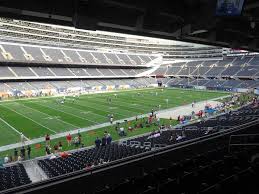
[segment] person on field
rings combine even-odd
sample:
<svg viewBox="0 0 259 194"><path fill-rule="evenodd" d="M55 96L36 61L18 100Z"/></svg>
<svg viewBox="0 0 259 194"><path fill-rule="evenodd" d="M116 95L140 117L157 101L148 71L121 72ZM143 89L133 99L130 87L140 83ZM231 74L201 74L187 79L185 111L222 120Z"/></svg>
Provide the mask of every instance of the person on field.
<svg viewBox="0 0 259 194"><path fill-rule="evenodd" d="M45 148L46 155L50 155L51 153L51 149L47 144Z"/></svg>
<svg viewBox="0 0 259 194"><path fill-rule="evenodd" d="M69 147L71 145L72 137L70 133L66 136L67 143Z"/></svg>
<svg viewBox="0 0 259 194"><path fill-rule="evenodd" d="M48 133L45 137L45 139L46 145L50 146L50 135Z"/></svg>
<svg viewBox="0 0 259 194"><path fill-rule="evenodd" d="M59 141L58 145L58 149L60 153L62 151L63 145L61 141Z"/></svg>
<svg viewBox="0 0 259 194"><path fill-rule="evenodd" d="M95 144L97 148L99 148L101 144L101 141L98 136L95 141Z"/></svg>
<svg viewBox="0 0 259 194"><path fill-rule="evenodd" d="M106 141L107 145L110 145L112 141L112 138L110 134L108 132L107 138L106 136Z"/></svg>
<svg viewBox="0 0 259 194"><path fill-rule="evenodd" d="M23 160L25 159L25 149L23 145L22 148L20 150L20 154Z"/></svg>
<svg viewBox="0 0 259 194"><path fill-rule="evenodd" d="M58 145L56 143L54 146L54 153L58 153Z"/></svg>
<svg viewBox="0 0 259 194"><path fill-rule="evenodd" d="M31 149L30 145L28 145L27 150L28 159L30 160L31 156Z"/></svg>
<svg viewBox="0 0 259 194"><path fill-rule="evenodd" d="M7 154L4 158L4 162L5 164L9 162L9 158Z"/></svg>
<svg viewBox="0 0 259 194"><path fill-rule="evenodd" d="M81 145L82 141L82 136L78 130L78 144Z"/></svg>
<svg viewBox="0 0 259 194"><path fill-rule="evenodd" d="M104 135L101 141L101 145L104 146L106 145L107 141L106 135L105 137Z"/></svg>
<svg viewBox="0 0 259 194"><path fill-rule="evenodd" d="M110 123L113 124L113 114L111 114L110 119Z"/></svg>
<svg viewBox="0 0 259 194"><path fill-rule="evenodd" d="M18 157L18 152L17 148L14 148L14 160L17 161Z"/></svg>
<svg viewBox="0 0 259 194"><path fill-rule="evenodd" d="M23 133L21 133L21 143L23 147L25 144L26 139Z"/></svg>

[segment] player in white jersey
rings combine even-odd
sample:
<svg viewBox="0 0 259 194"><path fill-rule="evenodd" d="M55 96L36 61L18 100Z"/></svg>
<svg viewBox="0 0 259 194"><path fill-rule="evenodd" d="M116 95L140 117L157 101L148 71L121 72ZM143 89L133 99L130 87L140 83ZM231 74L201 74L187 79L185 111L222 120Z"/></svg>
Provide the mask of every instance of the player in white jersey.
<svg viewBox="0 0 259 194"><path fill-rule="evenodd" d="M167 106L168 108L169 99L165 99Z"/></svg>

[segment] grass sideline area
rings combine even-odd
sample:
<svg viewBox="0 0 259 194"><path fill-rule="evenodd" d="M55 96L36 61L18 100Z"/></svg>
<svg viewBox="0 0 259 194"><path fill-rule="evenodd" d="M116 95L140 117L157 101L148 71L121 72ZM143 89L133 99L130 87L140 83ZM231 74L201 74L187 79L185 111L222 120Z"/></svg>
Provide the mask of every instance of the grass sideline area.
<svg viewBox="0 0 259 194"><path fill-rule="evenodd" d="M64 104L61 104L63 97L38 98L6 101L0 102L0 133L2 134L0 137L0 146L8 145L14 143L20 142L20 137L19 133L22 132L27 138L32 139L40 137L44 137L47 133L51 135L67 131L74 130L102 123L109 122L108 115L113 114L115 120L131 117L150 112L152 109L157 110L160 104L160 110L179 106L189 104L194 101L202 101L225 96L230 93L214 91L201 91L195 90L173 89L148 88L146 89L123 91L116 91L109 93L102 93L87 95L83 95L79 97L67 96ZM83 139L85 146L92 145L93 141L86 136L96 133L97 135L103 133L104 129L95 129L97 130L85 132L86 137ZM131 135L136 135L148 132L154 130L149 128L136 131ZM39 150L39 154L35 154L35 157L44 154ZM116 134L112 139L116 141ZM1 152L1 156L6 154L5 152ZM108 102L110 98L112 102ZM58 139L54 141L59 141Z"/></svg>
<svg viewBox="0 0 259 194"><path fill-rule="evenodd" d="M100 128L98 129L80 133L82 137L82 142L84 145L84 147L92 146L97 137L102 138L104 134L105 130L106 131L111 134L113 141L117 141L118 140L135 136L151 132L158 129L158 125L156 124L155 123L148 127L144 124L144 128L137 128L132 131L129 131L128 128L129 126L133 127L136 124L145 123L146 120L147 122L147 118L142 118L144 119L140 119L137 121L133 121L121 124L125 129L127 136L122 136L124 137L119 136L116 130L115 129L115 125L109 126L110 127ZM62 142L63 147L62 148L63 151L73 150L78 148L74 145L68 146L67 144L66 137L63 137L52 140L51 141L51 146L52 150L50 151L54 151L53 145L57 144L60 142ZM41 142L43 143L40 143L40 148L36 148L35 144L31 145L31 158L33 158L46 155L45 154L45 142ZM179 123L175 120L163 119L161 117L160 121L160 125L164 125L167 126L171 125L173 126ZM5 155L12 156L14 155L13 150L7 150L9 151L0 152L0 158L7 156ZM77 134L71 136L73 137L73 138L77 136ZM26 145L25 148L27 148ZM27 156L27 151L26 154Z"/></svg>

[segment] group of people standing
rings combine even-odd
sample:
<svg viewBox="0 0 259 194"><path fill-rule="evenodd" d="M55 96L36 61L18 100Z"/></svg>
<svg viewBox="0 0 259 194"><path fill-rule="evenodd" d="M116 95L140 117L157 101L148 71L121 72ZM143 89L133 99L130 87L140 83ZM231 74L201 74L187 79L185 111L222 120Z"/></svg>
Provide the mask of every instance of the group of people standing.
<svg viewBox="0 0 259 194"><path fill-rule="evenodd" d="M26 146L28 147L22 146L19 151L17 148L14 148L14 150L13 155L6 155L4 158L4 163L8 163L18 161L22 161L28 159L32 158L31 157L31 147L30 145Z"/></svg>
<svg viewBox="0 0 259 194"><path fill-rule="evenodd" d="M102 146L110 145L112 141L112 137L111 134L106 131L105 130L103 137L101 139L98 137L96 138L95 143L95 144L98 149L101 145Z"/></svg>

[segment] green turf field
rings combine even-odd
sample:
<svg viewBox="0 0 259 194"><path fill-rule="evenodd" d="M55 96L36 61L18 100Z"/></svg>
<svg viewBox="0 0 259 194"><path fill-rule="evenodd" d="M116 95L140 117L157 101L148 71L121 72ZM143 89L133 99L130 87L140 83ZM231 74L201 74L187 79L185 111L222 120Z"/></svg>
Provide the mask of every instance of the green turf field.
<svg viewBox="0 0 259 194"><path fill-rule="evenodd" d="M116 92L117 98L115 97L114 93L105 93L99 94L83 95L73 101L73 97L67 97L64 104L58 103L63 97L55 98L39 98L23 100L6 101L0 102L0 146L6 145L18 142L20 141L20 137L19 132L21 132L30 139L32 139L45 136L47 134L54 134L70 130L81 128L106 122L108 122L108 114L114 114L114 120L126 118L150 112L152 108L156 109L157 105L161 105L161 109L170 108L190 103L193 101L200 101L228 95L226 93L220 92L212 92L177 89L164 89L163 91L160 89L142 89L144 90L121 91ZM106 100L109 96L112 100L111 104ZM168 99L168 106L167 104L165 99Z"/></svg>

